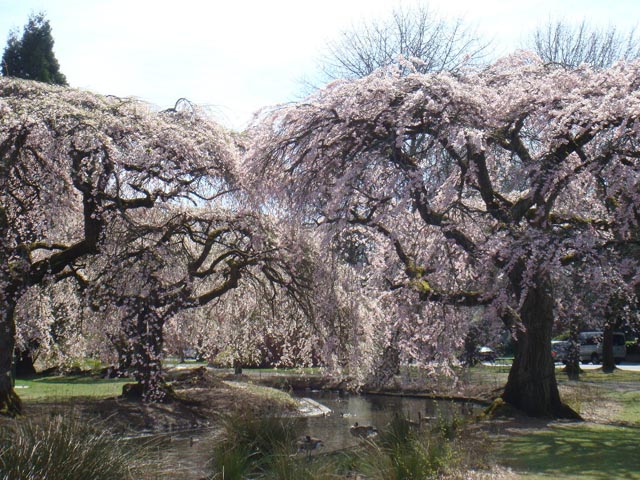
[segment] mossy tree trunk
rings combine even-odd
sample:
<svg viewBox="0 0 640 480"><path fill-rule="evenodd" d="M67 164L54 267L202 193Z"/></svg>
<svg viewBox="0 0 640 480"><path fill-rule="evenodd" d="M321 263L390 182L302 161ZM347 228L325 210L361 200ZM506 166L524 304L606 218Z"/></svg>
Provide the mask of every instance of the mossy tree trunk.
<svg viewBox="0 0 640 480"><path fill-rule="evenodd" d="M394 377L400 373L400 353L398 343L400 335L400 330L396 327L383 351L380 355L378 362L369 379L368 385L375 388L386 385Z"/></svg>
<svg viewBox="0 0 640 480"><path fill-rule="evenodd" d="M504 401L531 416L538 417L565 418L580 418L577 414L561 401L555 375L555 367L551 352L551 341L554 318L553 311L553 298L550 280L546 274L539 273L528 279L526 289L523 280L523 261L521 267L511 273L510 279L515 291L524 296L519 313L522 323L518 328L515 341L515 356L502 397Z"/></svg>

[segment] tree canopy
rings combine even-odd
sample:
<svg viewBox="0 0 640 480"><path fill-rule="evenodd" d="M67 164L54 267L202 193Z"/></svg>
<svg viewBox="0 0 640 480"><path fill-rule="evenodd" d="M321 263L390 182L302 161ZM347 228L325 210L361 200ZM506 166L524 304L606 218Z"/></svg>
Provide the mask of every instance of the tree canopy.
<svg viewBox="0 0 640 480"><path fill-rule="evenodd" d="M467 64L467 55L479 55L475 40L424 15L414 18L399 12L392 23L348 38L343 58L350 79L334 81L300 102L262 111L245 137L228 133L185 99L160 113L136 100L104 96L27 80L0 78L0 412L18 414L22 406L8 379L14 345L42 334L73 338L74 324L62 325L63 310L91 312L91 336L135 376L144 399L163 399L161 363L166 337L183 346L188 332L235 364L257 357L262 342L282 364L320 357L329 368L348 370L351 382L384 384L408 361L441 370L458 362L466 338L482 329L508 329L515 340L515 358L502 398L531 415L576 416L559 398L550 347L552 330L557 318L587 312L592 322L627 315L640 294L639 63L550 62L532 52L519 52L483 68ZM14 33L4 56L20 58L21 41ZM43 323L32 302L51 305ZM219 338L202 340L205 328ZM210 316L220 316L213 328Z"/></svg>
<svg viewBox="0 0 640 480"><path fill-rule="evenodd" d="M43 13L37 13L30 16L20 38L16 30L11 32L2 57L2 75L6 76L33 80L51 84L68 85L65 75L61 73L59 63L53 51L54 41L50 24Z"/></svg>
<svg viewBox="0 0 640 480"><path fill-rule="evenodd" d="M163 211L176 202L202 202L226 190L236 168L237 153L227 132L192 108L179 108L158 112L135 100L101 96L68 88L21 80L1 78L0 84L0 267L0 410L18 412L20 407L10 385L9 374L16 330L14 314L17 304L30 287L60 278L74 276L87 266L84 261L103 250L118 224L125 224L137 232L150 231L153 218L145 214L155 207Z"/></svg>
<svg viewBox="0 0 640 480"><path fill-rule="evenodd" d="M161 363L165 324L186 309L196 309L218 300L242 284L262 293L262 298L288 306L282 318L314 319L307 292L313 273L303 241L292 239L292 230L272 216L256 211L243 192L236 139L187 101L181 99L174 108L159 112L136 100L101 96L82 91L30 81L1 78L0 83L0 245L0 407L6 413L19 413L20 403L8 380L17 330L23 342L31 335L53 330L59 338L69 333L52 312L40 316L34 306L25 304L30 299L40 299L53 295L68 295L68 308L87 312L92 319L94 342L118 351L121 368L133 374L144 400L163 399ZM66 282L59 289L52 286L66 280L75 280L76 291Z"/></svg>
<svg viewBox="0 0 640 480"><path fill-rule="evenodd" d="M248 157L251 167L270 193L292 203L293 211L331 231L357 227L366 229L373 252L368 279L398 296L395 337L407 345L438 344L441 357L454 351L452 319L465 323L460 307L483 306L488 317L501 320L516 336L516 357L502 398L533 415L572 416L559 400L550 348L555 302L570 303L573 299L553 297L554 273L580 264L580 273L595 284L603 278L597 272L606 257L608 275L615 277L632 293L638 281L638 257L624 255L627 248L638 243L638 121L640 64L621 64L606 70L547 68L536 55L523 53L506 58L485 69L463 75L407 73L407 65L377 71L361 79L334 82L300 103L272 110L255 125L255 144Z"/></svg>

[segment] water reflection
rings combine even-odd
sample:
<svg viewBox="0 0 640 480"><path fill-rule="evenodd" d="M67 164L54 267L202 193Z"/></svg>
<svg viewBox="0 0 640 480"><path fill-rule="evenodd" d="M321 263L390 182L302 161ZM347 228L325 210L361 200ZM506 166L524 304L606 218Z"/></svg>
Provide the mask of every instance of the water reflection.
<svg viewBox="0 0 640 480"><path fill-rule="evenodd" d="M450 419L455 415L464 416L476 413L480 407L466 403L410 397L400 397L376 395L353 395L335 392L317 391L304 391L294 393L300 397L310 398L330 408L331 414L324 416L301 418L297 420L299 436L309 435L323 440L323 447L319 450L324 453L352 448L362 440L350 434L350 427L356 422L360 425L370 425L382 430L395 415L402 415L413 421L433 422L437 419ZM175 480L183 480L206 477L208 467L207 463L211 458L215 434L219 433L217 429L204 429L197 431L160 435L161 441L157 446L157 457L165 473L159 477Z"/></svg>
<svg viewBox="0 0 640 480"><path fill-rule="evenodd" d="M384 428L396 414L414 421L432 422L436 419L451 419L454 415L463 416L473 414L476 408L473 404L412 397L405 397L374 395L352 395L335 392L317 391L295 392L298 396L310 398L330 408L333 412L327 416L300 418L299 435L310 435L322 439L325 446L324 451L332 451L350 448L358 444L359 439L350 434L349 428L356 422L360 425L370 425L380 429Z"/></svg>
<svg viewBox="0 0 640 480"><path fill-rule="evenodd" d="M212 429L203 429L185 433L178 433L171 435L160 435L151 441L154 442L150 452L156 463L160 474L155 480L163 479L180 480L190 480L204 478L210 473L208 467L212 455L215 435L219 432Z"/></svg>

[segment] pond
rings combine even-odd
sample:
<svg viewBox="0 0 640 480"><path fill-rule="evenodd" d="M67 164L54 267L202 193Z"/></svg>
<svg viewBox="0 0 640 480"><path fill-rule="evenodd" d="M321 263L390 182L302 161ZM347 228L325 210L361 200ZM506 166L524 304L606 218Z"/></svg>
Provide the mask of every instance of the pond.
<svg viewBox="0 0 640 480"><path fill-rule="evenodd" d="M481 407L474 404L422 398L379 395L355 395L331 391L307 391L293 392L298 398L309 398L329 408L332 412L326 415L300 418L297 423L299 436L308 435L321 439L324 445L321 451L325 453L351 448L358 444L359 439L350 433L350 428L356 421L360 425L370 425L382 430L397 414L414 421L432 422L438 419L448 420L456 416L465 416L480 412ZM171 473L172 479L184 479L203 478L207 473L206 463L210 458L213 447L213 438L218 430L198 430L191 432L183 432L165 437L163 442L156 447L158 458L167 466L166 471Z"/></svg>
<svg viewBox="0 0 640 480"><path fill-rule="evenodd" d="M350 433L350 427L357 423L362 426L372 426L378 429L383 429L397 414L415 422L432 422L437 419L449 420L455 416L466 416L480 411L480 407L467 403L404 396L370 395L353 395L336 392L318 391L297 392L298 396L310 398L331 409L331 414L324 416L307 417L300 419L299 435L308 435L319 438L324 442L324 452L346 449L357 445L359 439Z"/></svg>

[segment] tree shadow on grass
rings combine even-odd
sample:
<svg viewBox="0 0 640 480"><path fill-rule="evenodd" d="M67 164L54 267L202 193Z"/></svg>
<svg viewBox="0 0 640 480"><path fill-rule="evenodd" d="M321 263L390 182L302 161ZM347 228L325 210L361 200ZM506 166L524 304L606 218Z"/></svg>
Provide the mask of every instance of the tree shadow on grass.
<svg viewBox="0 0 640 480"><path fill-rule="evenodd" d="M593 479L640 479L640 455L638 455L638 442L640 438L640 427L618 427L589 424L555 425L543 431L509 437L501 448L500 455L503 463L519 471L570 478Z"/></svg>
<svg viewBox="0 0 640 480"><path fill-rule="evenodd" d="M47 384L97 384L120 383L132 382L132 380L125 378L111 379L99 378L87 375L70 375L68 376L58 376L38 377L34 377L26 379L32 382Z"/></svg>

